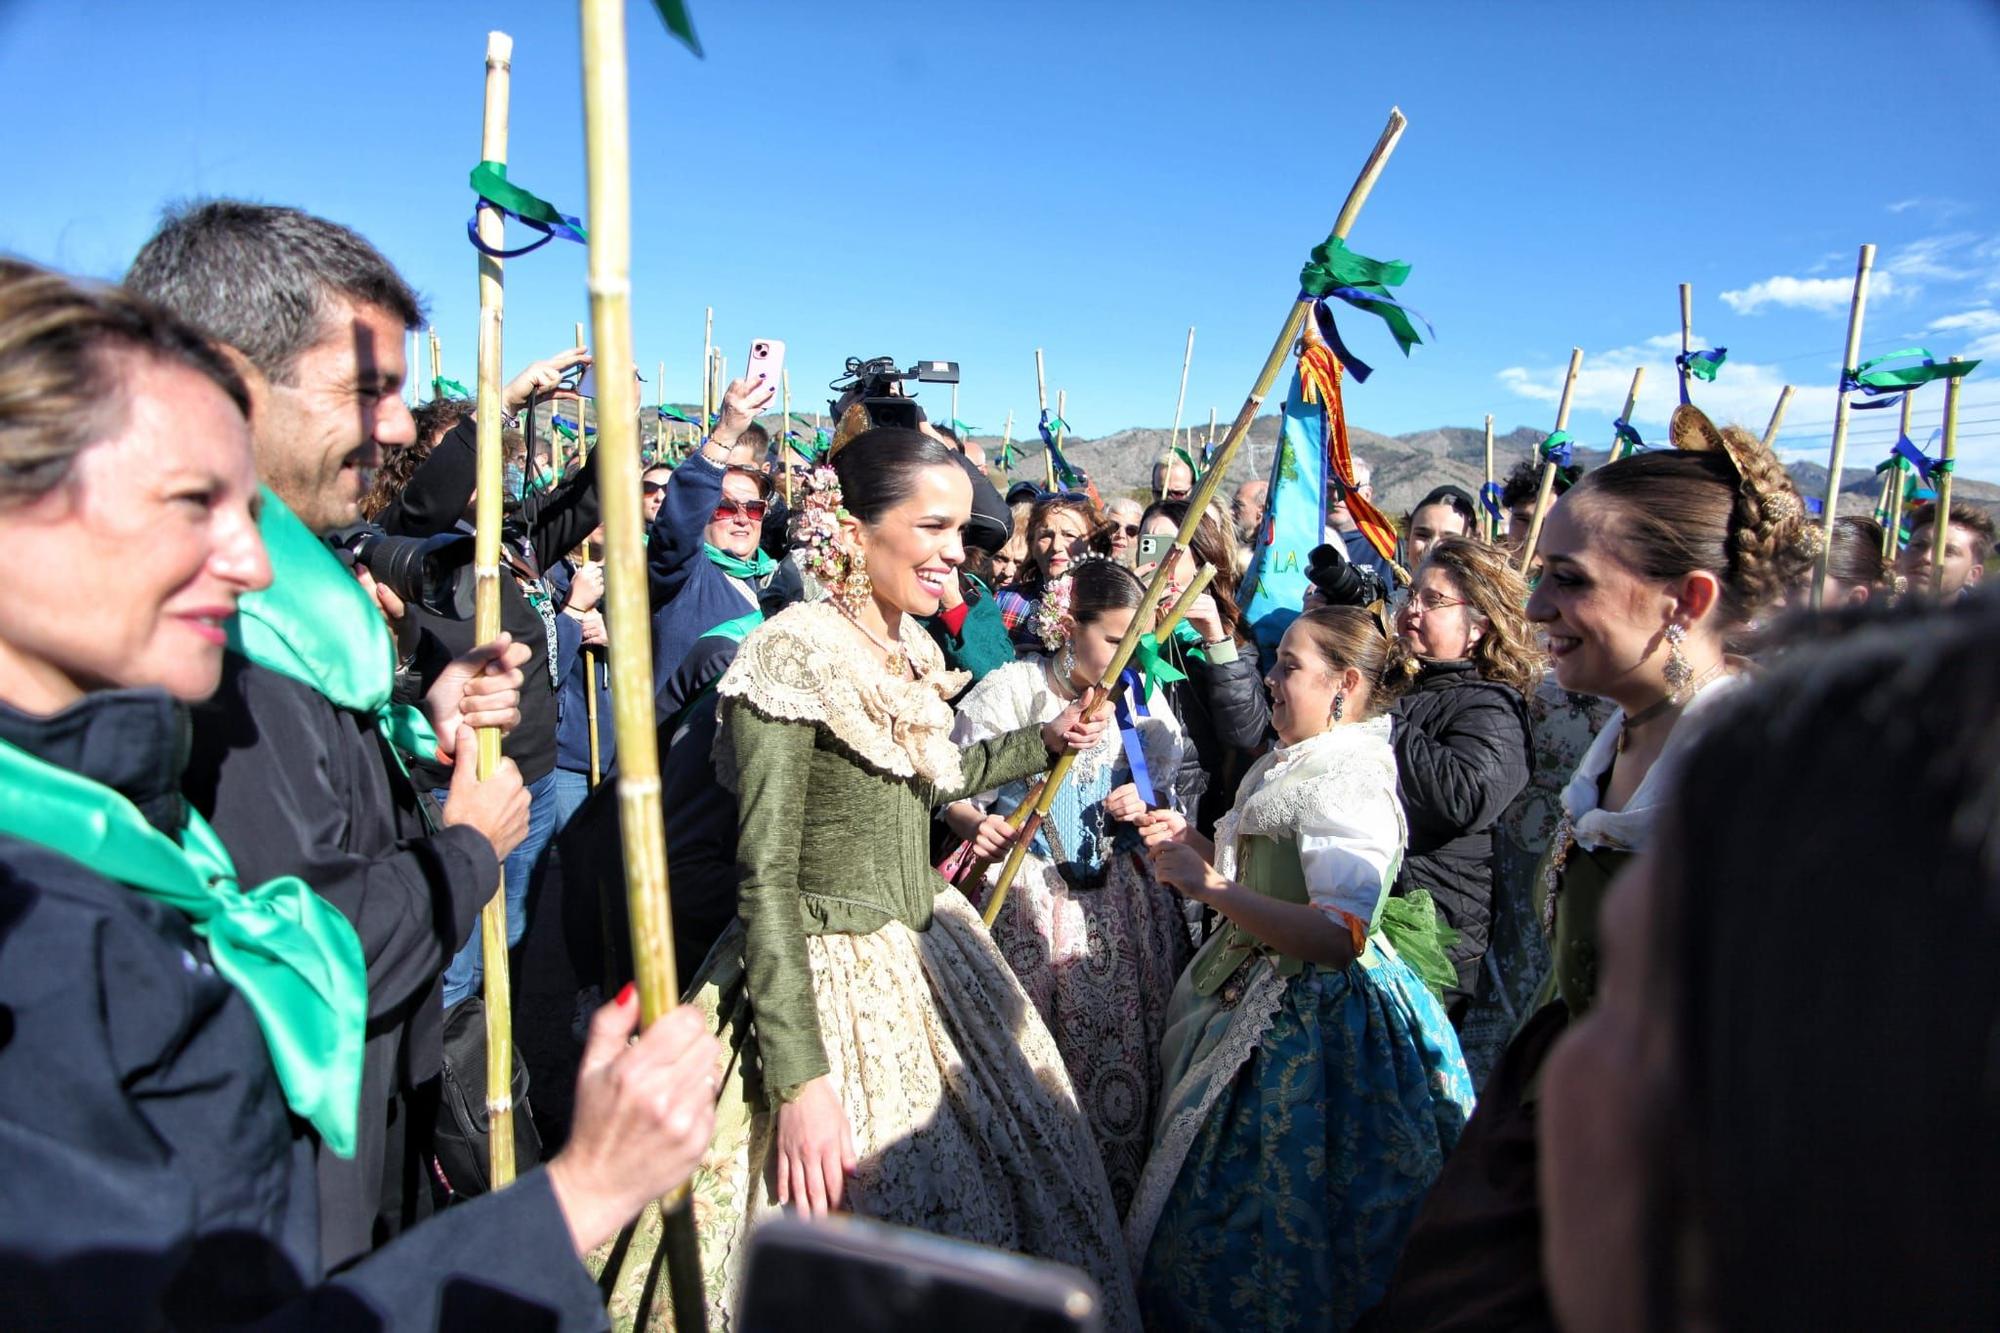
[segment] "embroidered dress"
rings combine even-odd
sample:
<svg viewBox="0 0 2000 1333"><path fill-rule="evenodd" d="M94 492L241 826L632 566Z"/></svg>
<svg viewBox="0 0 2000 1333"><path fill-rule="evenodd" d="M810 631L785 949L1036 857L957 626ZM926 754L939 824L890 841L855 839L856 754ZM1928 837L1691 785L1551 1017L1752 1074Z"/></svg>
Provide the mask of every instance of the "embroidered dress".
<svg viewBox="0 0 2000 1333"><path fill-rule="evenodd" d="M1169 1082L1156 1123L1155 1142L1127 1223L1128 1243L1140 1263L1141 1309L1149 1329L1345 1329L1379 1297L1408 1226L1472 1109L1473 1093L1451 1026L1439 1004L1375 927L1406 840L1387 717L1334 729L1264 756L1245 777L1236 804L1217 826L1217 870L1252 890L1369 925L1366 947L1354 963L1338 970L1273 953L1234 925L1226 925L1204 946L1175 989L1163 1057Z"/></svg>
<svg viewBox="0 0 2000 1333"><path fill-rule="evenodd" d="M1135 1296L1109 1188L1056 1044L969 905L927 864L931 808L1019 778L1048 763L1037 726L960 748L952 742L950 697L965 685L913 617L904 617L901 640L917 679L893 678L863 651L859 636L830 604L791 606L749 635L722 681L718 773L739 791L741 911L692 982L693 995L730 1051L714 1142L691 1187L712 1329L731 1328L749 1231L779 1211L771 1178L778 1106L811 1078L827 1077L848 1118L861 1166L846 1188L856 1214L1077 1265L1100 1286L1106 1329L1136 1328ZM600 1251L595 1266L617 1263L609 1310L619 1327L669 1327L657 1211L649 1208L630 1237Z"/></svg>
<svg viewBox="0 0 2000 1333"><path fill-rule="evenodd" d="M1160 1084L1159 1056L1167 1002L1191 948L1179 898L1145 870L1135 828L1112 821L1102 805L1111 790L1133 779L1119 731L1111 726L1096 746L1078 756L1066 785L1033 842L993 929L993 938L1054 1037L1091 1127L1120 1213L1128 1206L1149 1147L1152 1110ZM953 738L963 745L1052 720L1071 702L1053 688L1051 659L1038 656L1004 666L979 683L961 703ZM1155 693L1135 726L1158 802L1171 803L1171 784L1184 740L1163 695ZM1032 778L974 798L980 806L1008 814L1027 799ZM988 893L998 878L998 866L986 878Z"/></svg>

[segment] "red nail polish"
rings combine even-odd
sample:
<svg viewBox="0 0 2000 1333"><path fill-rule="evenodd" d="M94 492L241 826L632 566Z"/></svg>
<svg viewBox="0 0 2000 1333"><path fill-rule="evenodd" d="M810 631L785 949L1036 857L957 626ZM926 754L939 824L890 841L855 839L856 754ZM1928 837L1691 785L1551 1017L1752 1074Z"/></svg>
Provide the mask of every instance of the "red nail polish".
<svg viewBox="0 0 2000 1333"><path fill-rule="evenodd" d="M635 992L635 983L627 982L614 999L614 1005L621 1008L625 1006L633 999Z"/></svg>

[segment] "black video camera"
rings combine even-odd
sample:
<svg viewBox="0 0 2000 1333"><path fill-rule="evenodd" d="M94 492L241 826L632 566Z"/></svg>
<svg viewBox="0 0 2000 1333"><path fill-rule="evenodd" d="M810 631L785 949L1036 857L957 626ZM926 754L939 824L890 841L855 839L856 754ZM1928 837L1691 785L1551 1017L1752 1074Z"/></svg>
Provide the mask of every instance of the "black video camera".
<svg viewBox="0 0 2000 1333"><path fill-rule="evenodd" d="M1388 590L1379 572L1372 567L1351 562L1341 548L1328 544L1315 548L1308 556L1307 577L1328 605L1364 608L1378 602L1387 602Z"/></svg>
<svg viewBox="0 0 2000 1333"><path fill-rule="evenodd" d="M858 402L864 408L872 426L897 426L916 429L927 419L921 407L903 392L903 382L911 378L923 383L957 384L960 378L958 362L922 361L906 370L899 368L893 358L881 357L865 360L851 357L845 361L845 374L829 385L839 396L828 404L836 428L846 409Z"/></svg>
<svg viewBox="0 0 2000 1333"><path fill-rule="evenodd" d="M474 613L473 535L452 531L425 538L393 536L373 524L359 524L329 533L325 541L350 568L365 568L377 583L390 589L407 604L417 605L442 618L457 620L470 619Z"/></svg>

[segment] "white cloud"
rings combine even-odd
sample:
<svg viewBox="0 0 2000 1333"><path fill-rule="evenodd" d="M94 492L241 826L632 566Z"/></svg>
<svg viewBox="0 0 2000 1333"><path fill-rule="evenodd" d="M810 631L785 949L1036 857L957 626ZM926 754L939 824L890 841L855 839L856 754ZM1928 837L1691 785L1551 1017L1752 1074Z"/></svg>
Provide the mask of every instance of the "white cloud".
<svg viewBox="0 0 2000 1333"><path fill-rule="evenodd" d="M1952 331L1987 332L2000 329L2000 312L1990 308L1980 308L1935 319L1927 325L1927 330L1935 332Z"/></svg>
<svg viewBox="0 0 2000 1333"><path fill-rule="evenodd" d="M1780 275L1754 283L1746 288L1720 292L1720 299L1738 314L1752 314L1766 306L1806 309L1826 313L1846 310L1852 297L1853 281L1851 277L1801 278ZM1877 270L1871 277L1869 292L1871 300L1894 296L1899 288L1893 274Z"/></svg>
<svg viewBox="0 0 2000 1333"><path fill-rule="evenodd" d="M1679 349L1677 332L1665 348L1661 338L1651 338L1644 344L1585 356L1572 397L1572 412L1596 412L1613 418L1622 411L1635 369L1644 368L1641 391L1632 415L1635 424L1663 425L1678 402L1678 378L1671 354ZM1785 382L1778 368L1730 359L1712 384L1697 382L1694 392L1703 408L1720 421L1739 421L1762 429ZM1546 368L1506 367L1497 373L1500 384L1519 397L1554 406L1560 399L1566 364ZM1830 416L1832 393L1830 377L1822 392ZM1803 392L1793 399L1792 414L1801 413Z"/></svg>

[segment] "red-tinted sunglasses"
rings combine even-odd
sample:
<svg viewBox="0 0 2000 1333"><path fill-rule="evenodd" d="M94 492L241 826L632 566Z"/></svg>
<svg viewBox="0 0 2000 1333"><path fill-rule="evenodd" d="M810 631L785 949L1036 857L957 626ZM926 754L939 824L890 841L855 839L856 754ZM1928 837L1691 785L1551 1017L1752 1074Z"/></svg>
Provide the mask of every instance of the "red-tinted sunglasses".
<svg viewBox="0 0 2000 1333"><path fill-rule="evenodd" d="M728 521L739 513L750 522L760 522L764 519L768 506L763 500L747 502L724 500L719 502L713 513L713 521Z"/></svg>

